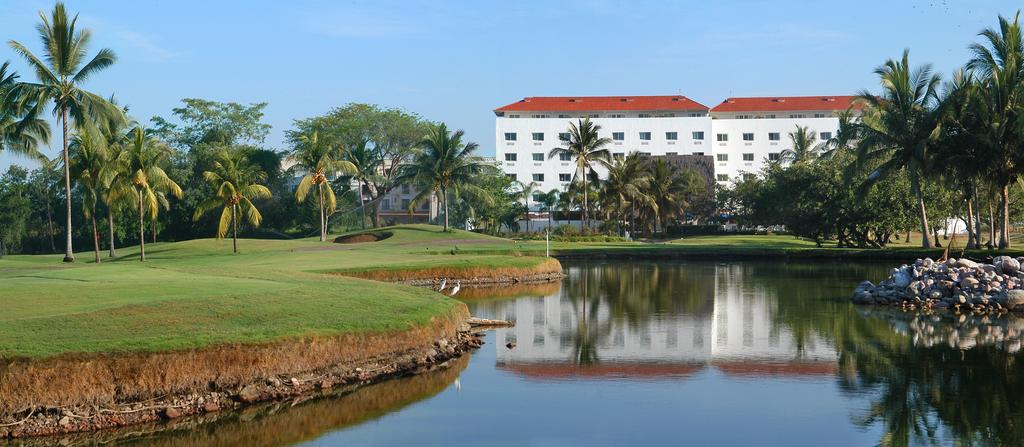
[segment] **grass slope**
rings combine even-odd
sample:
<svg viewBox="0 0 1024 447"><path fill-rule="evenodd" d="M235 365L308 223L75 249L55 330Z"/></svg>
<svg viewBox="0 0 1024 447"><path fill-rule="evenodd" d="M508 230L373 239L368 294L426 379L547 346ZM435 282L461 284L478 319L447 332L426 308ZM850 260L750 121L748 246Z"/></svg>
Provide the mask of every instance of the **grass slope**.
<svg viewBox="0 0 1024 447"><path fill-rule="evenodd" d="M487 244L492 247L511 246L511 241L466 232L442 233L437 227L425 226L393 227L394 236L383 241L360 244L321 243L315 240L239 240L240 254L231 254L231 242L207 239L173 243L147 244L147 263L138 262L136 248L119 249L119 258L98 265L81 261L91 259L91 253L79 253L77 264L62 264L60 255L12 256L0 259L0 355L42 357L71 353L159 351L200 347L226 343L259 343L291 337L400 330L453 310L459 303L428 290L323 274L327 270L451 264L489 265L522 264L526 258L494 255L430 255L444 246L447 254L457 245Z"/></svg>

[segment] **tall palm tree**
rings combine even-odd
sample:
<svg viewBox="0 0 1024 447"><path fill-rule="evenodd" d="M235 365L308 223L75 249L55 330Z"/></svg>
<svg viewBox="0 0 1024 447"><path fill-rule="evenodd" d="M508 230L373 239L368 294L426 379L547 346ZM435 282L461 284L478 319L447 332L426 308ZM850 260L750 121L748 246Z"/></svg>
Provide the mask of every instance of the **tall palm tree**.
<svg viewBox="0 0 1024 447"><path fill-rule="evenodd" d="M357 182L360 208L362 215L361 223L365 228L366 211L365 207L367 203L364 196L364 189L368 192L372 201L375 195L375 182L383 177L378 173L383 162L369 146L369 141L363 137L346 145L345 154L345 160L351 163L355 169L352 175L353 180ZM378 207L374 206L374 212L372 218L374 227L379 226L379 218Z"/></svg>
<svg viewBox="0 0 1024 447"><path fill-rule="evenodd" d="M880 78L883 89L880 97L865 91L859 94L859 100L866 104L858 126L857 163L861 166L879 162L877 168L869 175L865 186L869 186L884 177L903 171L908 175L917 204L922 236L922 248L931 248L929 227L922 189L922 182L925 175L930 149L937 135L938 117L934 104L937 97L938 76L933 74L930 65L924 65L912 70L909 64L909 52L905 50L900 60L890 60L874 71Z"/></svg>
<svg viewBox="0 0 1024 447"><path fill-rule="evenodd" d="M315 186L318 196L320 224L320 242L327 241L327 218L336 208L336 197L330 185L329 175L334 175L340 173L353 174L357 172L356 166L352 163L338 158L338 151L321 140L316 130L297 136L295 148L291 154L299 168L304 170L305 174L300 181L296 189L296 198L301 204Z"/></svg>
<svg viewBox="0 0 1024 447"><path fill-rule="evenodd" d="M266 179L265 173L249 161L247 154L241 150L230 151L225 149L218 152L211 171L204 171L203 176L215 190L214 195L201 202L195 211L193 218L197 220L204 214L217 208L222 208L216 237L221 240L231 228L233 243L233 252L237 254L237 230L239 214L242 214L251 225L258 227L262 220L262 216L251 200L256 199L266 199L272 196L271 191L265 186L258 183Z"/></svg>
<svg viewBox="0 0 1024 447"><path fill-rule="evenodd" d="M102 49L90 60L86 61L87 48L92 33L87 29L76 29L77 16L69 17L63 4L58 1L49 17L43 11L39 13L41 21L36 27L44 49L42 58L38 57L22 44L13 40L9 42L10 46L25 59L38 78L38 83L19 83L16 90L23 103L43 104L51 100L54 104L53 111L62 124L62 133L67 215L65 262L73 262L71 207L71 178L69 170L69 120L78 125L93 119L117 117L121 111L101 97L85 90L81 86L89 77L110 66L117 60L114 54L110 49Z"/></svg>
<svg viewBox="0 0 1024 447"><path fill-rule="evenodd" d="M655 227L656 233L660 229L664 232L666 219L683 217L689 204L687 200L701 190L703 184L698 175L691 169L680 169L662 159L657 159L651 163L649 184L647 191L654 205Z"/></svg>
<svg viewBox="0 0 1024 447"><path fill-rule="evenodd" d="M541 210L545 211L548 216L548 224L547 228L550 229L552 224L552 214L558 204L560 191L556 188L554 188L547 192L540 195Z"/></svg>
<svg viewBox="0 0 1024 447"><path fill-rule="evenodd" d="M563 147L556 147L549 152L548 157L552 158L559 155L566 154L573 159L576 165L576 170L571 181L583 181L583 224L587 226L589 217L588 184L588 177L595 166L610 167L611 153L605 146L611 143L611 139L599 136L600 126L587 119L580 119L578 123L570 123L569 132L570 136Z"/></svg>
<svg viewBox="0 0 1024 447"><path fill-rule="evenodd" d="M96 216L96 209L104 190L106 168L109 162L108 155L102 138L97 131L86 126L80 129L72 138L69 147L71 165L71 172L81 187L84 194L83 201L83 212L86 218L91 220L91 237L94 243L95 263L101 263L99 237Z"/></svg>
<svg viewBox="0 0 1024 447"><path fill-rule="evenodd" d="M39 108L33 102L23 102L18 96L17 82L18 74L9 69L9 62L4 62L0 67L0 152L8 150L14 153L42 161L46 159L38 152L38 146L49 143L50 129L47 123L38 117Z"/></svg>
<svg viewBox="0 0 1024 447"><path fill-rule="evenodd" d="M992 161L990 175L1000 186L1001 229L999 247L1006 248L1010 247L1009 234L1009 186L1024 168L1024 156L1019 149L1024 141L1024 73L1024 38L1021 31L1018 12L1011 21L1000 15L998 29L989 28L980 32L983 42L971 44L969 48L973 56L966 67L981 74L981 93L992 115L986 122L985 137L988 159Z"/></svg>
<svg viewBox="0 0 1024 447"><path fill-rule="evenodd" d="M780 161L793 164L806 162L812 160L818 156L818 150L817 139L814 131L805 126L801 126L797 125L794 131L788 134L791 142L791 147L782 151L780 155Z"/></svg>
<svg viewBox="0 0 1024 447"><path fill-rule="evenodd" d="M131 180L128 176L123 154L130 143L131 134L128 130L129 122L125 120L117 119L101 123L100 130L105 142L108 155L108 162L105 168L104 178L105 182L103 193L101 197L107 209L108 216L109 250L108 257L116 257L116 240L114 228L115 214L119 214L121 210L132 207L135 194ZM127 109L121 109L126 113Z"/></svg>
<svg viewBox="0 0 1024 447"><path fill-rule="evenodd" d="M631 153L622 160L614 161L608 172L608 177L602 184L602 195L603 207L610 212L617 214L617 219L624 222L627 212L630 217L630 231L635 232L635 224L636 206L658 208L652 199L646 192L650 185L651 177L649 168L651 159L639 153Z"/></svg>
<svg viewBox="0 0 1024 447"><path fill-rule="evenodd" d="M464 130L449 131L446 124L442 123L431 128L426 136L421 142L412 163L404 166L398 182L410 181L419 186L419 193L411 200L410 209L430 198L434 194L439 195L444 214L444 232L449 230L449 193L454 193L480 197L486 201L490 198L487 192L475 184L475 180L484 172L486 165L482 158L475 155L478 145L473 142L463 142Z"/></svg>
<svg viewBox="0 0 1024 447"><path fill-rule="evenodd" d="M991 112L979 91L981 87L973 73L958 69L944 89L940 104L942 112L942 130L936 149L937 153L934 158L937 170L946 174L949 183L959 188L966 207L966 218L968 238L966 249L980 248L980 205L977 199L979 179L989 168L989 160L985 153L984 129L988 127L988 122Z"/></svg>
<svg viewBox="0 0 1024 447"><path fill-rule="evenodd" d="M530 200L536 192L540 185L535 182L531 182L527 183L519 181L515 181L515 184L520 188L516 192L516 196L524 201L524 204L526 208L525 214L526 224L526 232L530 233Z"/></svg>
<svg viewBox="0 0 1024 447"><path fill-rule="evenodd" d="M125 176L131 184L138 206L139 220L140 254L140 261L145 261L145 216L148 211L152 217L157 212L159 205L159 191L169 192L178 198L182 198L182 190L179 185L172 180L162 168L162 164L166 162L169 152L168 148L161 142L157 140L142 126L138 125L131 130L129 143L120 157L120 162L124 164Z"/></svg>

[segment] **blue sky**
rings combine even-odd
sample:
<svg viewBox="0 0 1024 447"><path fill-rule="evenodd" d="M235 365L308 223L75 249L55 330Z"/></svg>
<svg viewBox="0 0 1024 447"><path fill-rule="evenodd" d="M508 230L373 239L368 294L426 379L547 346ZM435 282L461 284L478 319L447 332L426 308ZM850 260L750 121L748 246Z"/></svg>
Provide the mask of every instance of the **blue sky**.
<svg viewBox="0 0 1024 447"><path fill-rule="evenodd" d="M72 0L66 3L94 33L93 50L108 46L120 56L117 65L91 79L86 88L104 95L114 93L142 121L156 115L167 116L184 96L245 103L268 101L267 121L274 126L268 145L285 150L281 137L295 119L317 115L349 102L366 102L403 108L463 130L488 156L494 153L494 108L530 95L645 95L681 93L712 107L728 96L849 94L865 88L877 89L872 69L909 47L913 64L929 62L945 77L968 58L966 47L983 27L996 26L997 14L1012 15L1020 3L983 0L795 1L394 1L122 1ZM0 3L0 39L16 39L39 51L34 28L39 10L52 8L51 0L6 0ZM0 60L11 60L25 76L24 65L6 45L0 48ZM0 168L26 161L0 154Z"/></svg>

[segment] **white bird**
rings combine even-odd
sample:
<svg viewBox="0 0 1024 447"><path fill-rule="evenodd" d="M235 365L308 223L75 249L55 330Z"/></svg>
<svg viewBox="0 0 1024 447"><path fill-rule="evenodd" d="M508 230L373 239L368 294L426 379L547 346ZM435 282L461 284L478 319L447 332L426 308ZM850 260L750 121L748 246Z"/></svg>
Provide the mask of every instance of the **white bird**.
<svg viewBox="0 0 1024 447"><path fill-rule="evenodd" d="M440 292L444 290L446 286L447 280L446 278L442 278L438 292Z"/></svg>
<svg viewBox="0 0 1024 447"><path fill-rule="evenodd" d="M452 290L450 294L450 296L455 296L459 291L461 287L461 280L458 280Z"/></svg>

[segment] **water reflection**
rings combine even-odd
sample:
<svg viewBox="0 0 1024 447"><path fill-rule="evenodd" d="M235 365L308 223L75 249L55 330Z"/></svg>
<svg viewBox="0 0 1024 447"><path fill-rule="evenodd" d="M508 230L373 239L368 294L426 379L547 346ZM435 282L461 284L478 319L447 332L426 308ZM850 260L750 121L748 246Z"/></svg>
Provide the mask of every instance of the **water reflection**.
<svg viewBox="0 0 1024 447"><path fill-rule="evenodd" d="M593 263L571 264L560 292L509 301L478 303L473 312L517 320L516 327L497 331L496 367L531 381L634 380L648 378L689 381L699 374L721 375L726 380L758 381L771 388L775 380L829 380L836 383L838 393L850 400L851 425L877 432L879 445L1024 445L1024 416L1019 396L1024 396L1024 369L1016 366L1024 320L1010 315L997 317L912 314L886 309L854 307L846 301L851 285L864 278L875 280L885 275L885 265L782 263Z"/></svg>

